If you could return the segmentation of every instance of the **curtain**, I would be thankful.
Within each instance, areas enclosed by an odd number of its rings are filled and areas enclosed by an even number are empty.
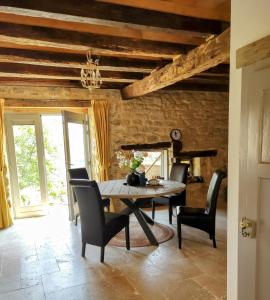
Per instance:
[[[91,103],[91,114],[93,121],[95,134],[96,146],[96,150],[98,166],[98,172],[97,176],[99,181],[109,180],[109,141],[109,135],[108,130],[109,132],[108,109],[108,100],[93,100]]]
[[[12,220],[10,208],[10,202],[8,198],[9,196],[8,188],[7,171],[7,167],[5,155],[5,146],[4,117],[4,100],[0,98],[0,229],[6,228],[12,225]]]

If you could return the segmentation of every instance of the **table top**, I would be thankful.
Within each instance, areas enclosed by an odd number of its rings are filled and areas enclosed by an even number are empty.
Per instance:
[[[115,198],[129,198],[133,199],[142,198],[150,198],[162,196],[170,194],[178,193],[185,190],[185,184],[177,182],[178,181],[162,180],[160,182],[161,186],[157,186],[135,187],[122,184],[127,181],[124,179],[120,180],[113,180],[105,181],[98,183],[98,184],[102,197]]]

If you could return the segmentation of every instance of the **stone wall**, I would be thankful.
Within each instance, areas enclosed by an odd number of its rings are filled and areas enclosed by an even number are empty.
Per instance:
[[[27,88],[19,86],[0,87],[0,96],[6,99],[7,106],[9,101],[30,99],[36,101],[45,99],[53,103],[57,100],[60,101],[72,100],[76,101],[81,100],[89,101],[89,107],[91,99],[109,99],[110,137],[110,155],[111,159],[110,178],[123,178],[126,174],[119,168],[114,156],[115,152],[124,144],[143,143],[151,143],[163,141],[170,141],[169,133],[172,128],[177,128],[181,129],[183,136],[183,150],[193,150],[209,148],[218,148],[218,153],[217,157],[200,159],[201,172],[206,181],[204,184],[191,184],[187,187],[188,193],[187,200],[190,205],[202,206],[205,200],[205,196],[210,178],[214,169],[227,167],[228,109],[228,93],[210,92],[161,91],[149,94],[150,95],[127,101],[123,101],[118,90],[99,90],[92,92],[82,88],[36,87]],[[224,188],[227,183],[224,182],[221,195],[220,206],[226,206]]]
[[[172,128],[177,128],[181,129],[183,136],[183,150],[194,150],[214,148],[218,149],[218,156],[211,158],[201,158],[201,174],[205,179],[205,183],[190,184],[188,187],[188,204],[193,205],[200,206],[204,205],[205,200],[205,196],[212,173],[215,168],[227,168],[228,106],[228,93],[208,92],[159,91],[130,101],[124,101],[114,98],[110,103],[110,155],[111,159],[110,178],[122,178],[125,174],[118,166],[117,162],[114,157],[114,153],[124,144],[143,143],[151,143],[165,141],[170,141],[169,133]],[[219,206],[226,206],[224,187],[226,183],[224,183],[222,188]]]

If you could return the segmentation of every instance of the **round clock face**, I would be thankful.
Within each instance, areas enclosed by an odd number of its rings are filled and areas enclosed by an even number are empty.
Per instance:
[[[181,140],[182,135],[180,130],[178,129],[172,129],[170,135],[172,139],[172,140],[179,141]]]

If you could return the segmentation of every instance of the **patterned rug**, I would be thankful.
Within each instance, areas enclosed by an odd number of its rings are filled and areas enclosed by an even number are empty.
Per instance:
[[[132,218],[130,221],[130,246],[133,247],[138,247],[151,246],[151,245],[142,229],[137,220]],[[154,222],[156,223],[153,225],[149,225],[149,226],[156,238],[159,243],[162,243],[167,241],[173,238],[174,234],[173,229],[168,226]],[[109,243],[109,245],[113,246],[122,247],[126,247],[125,236],[125,230],[123,230],[115,236]]]

